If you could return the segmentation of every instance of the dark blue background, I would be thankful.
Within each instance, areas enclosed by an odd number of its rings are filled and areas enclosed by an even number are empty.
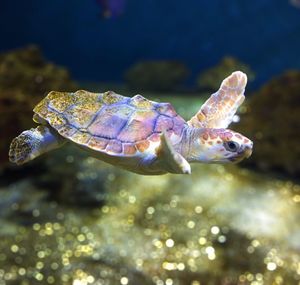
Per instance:
[[[128,0],[124,15],[115,19],[104,19],[100,17],[101,8],[95,0],[53,0],[49,1],[33,0],[20,1],[0,0],[0,50],[3,51],[33,43],[39,45],[47,58],[59,64],[67,66],[75,78],[80,80],[113,81],[121,81],[125,70],[131,65],[142,59],[177,59],[186,63],[195,75],[206,68],[217,63],[225,55],[233,55],[250,65],[257,75],[256,84],[260,84],[271,77],[289,68],[300,68],[300,10],[292,6],[288,0],[253,0],[249,1],[233,0],[214,0],[210,1],[192,0]]]

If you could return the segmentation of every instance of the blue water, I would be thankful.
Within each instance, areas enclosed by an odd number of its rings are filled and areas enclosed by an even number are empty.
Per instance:
[[[250,65],[257,74],[254,86],[260,85],[264,81],[288,68],[300,68],[300,10],[291,5],[288,1],[255,0],[251,1],[205,1],[190,0],[188,4],[184,1],[164,0],[132,0],[128,1],[124,15],[116,19],[101,19],[101,10],[96,1],[63,1],[56,0],[44,2],[36,0],[22,1],[13,1],[5,0],[1,2],[0,17],[1,51],[33,43],[41,46],[47,57],[55,62],[69,67],[77,80],[122,81],[124,72],[129,66],[142,59],[178,59],[187,64],[192,71],[191,83],[198,72],[216,63],[225,55],[233,55]]]

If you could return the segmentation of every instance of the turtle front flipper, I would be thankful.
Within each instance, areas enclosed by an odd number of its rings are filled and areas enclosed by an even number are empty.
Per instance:
[[[244,93],[247,82],[247,78],[246,74],[240,71],[236,71],[229,76],[223,80],[219,90],[210,97],[202,106],[196,115],[192,117],[190,121],[188,121],[188,125],[192,127],[199,128],[227,128],[231,123],[236,112],[238,108],[243,102],[245,98]]]
[[[161,162],[165,166],[168,171],[169,172],[179,174],[191,174],[191,167],[189,163],[187,161],[182,155],[175,151],[168,138],[165,132],[163,132],[160,136],[160,144],[156,151],[157,156]]]
[[[33,128],[25,131],[21,133],[18,137],[14,138],[11,143],[9,153],[9,159],[10,161],[19,165],[23,164],[31,160],[44,153],[57,148],[64,144],[65,140],[57,134],[52,130],[46,126],[38,126],[37,128]]]

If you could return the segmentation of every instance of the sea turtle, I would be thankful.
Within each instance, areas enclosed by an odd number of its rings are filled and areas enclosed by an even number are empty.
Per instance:
[[[238,71],[233,73],[222,82],[220,89],[209,98],[200,109],[196,115],[187,122],[178,115],[170,103],[159,103],[148,100],[140,95],[136,95],[131,98],[125,97],[110,91],[103,93],[91,93],[83,90],[73,93],[52,91],[35,107],[33,119],[39,126],[23,132],[11,142],[9,154],[10,161],[19,164],[25,163],[46,152],[61,146],[68,141],[73,143],[89,151],[96,158],[136,173],[147,175],[154,175],[168,173],[191,174],[190,162],[219,163],[238,162],[252,154],[252,141],[240,134],[226,128],[232,121],[236,111],[245,98],[243,94],[248,79],[244,73]]]

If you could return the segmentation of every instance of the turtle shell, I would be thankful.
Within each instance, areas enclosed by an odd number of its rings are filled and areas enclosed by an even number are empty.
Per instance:
[[[50,92],[34,109],[35,114],[34,119],[38,123],[44,120],[55,129],[64,137],[78,144],[89,148],[96,151],[104,152],[111,155],[123,155],[130,156],[135,155],[137,151],[142,152],[146,151],[152,142],[159,142],[159,136],[162,131],[166,131],[168,136],[181,136],[182,131],[186,123],[176,112],[170,103],[159,103],[148,100],[140,95],[137,95],[131,98],[125,97],[110,91],[103,93],[93,93],[81,90],[74,93],[60,92]]]

